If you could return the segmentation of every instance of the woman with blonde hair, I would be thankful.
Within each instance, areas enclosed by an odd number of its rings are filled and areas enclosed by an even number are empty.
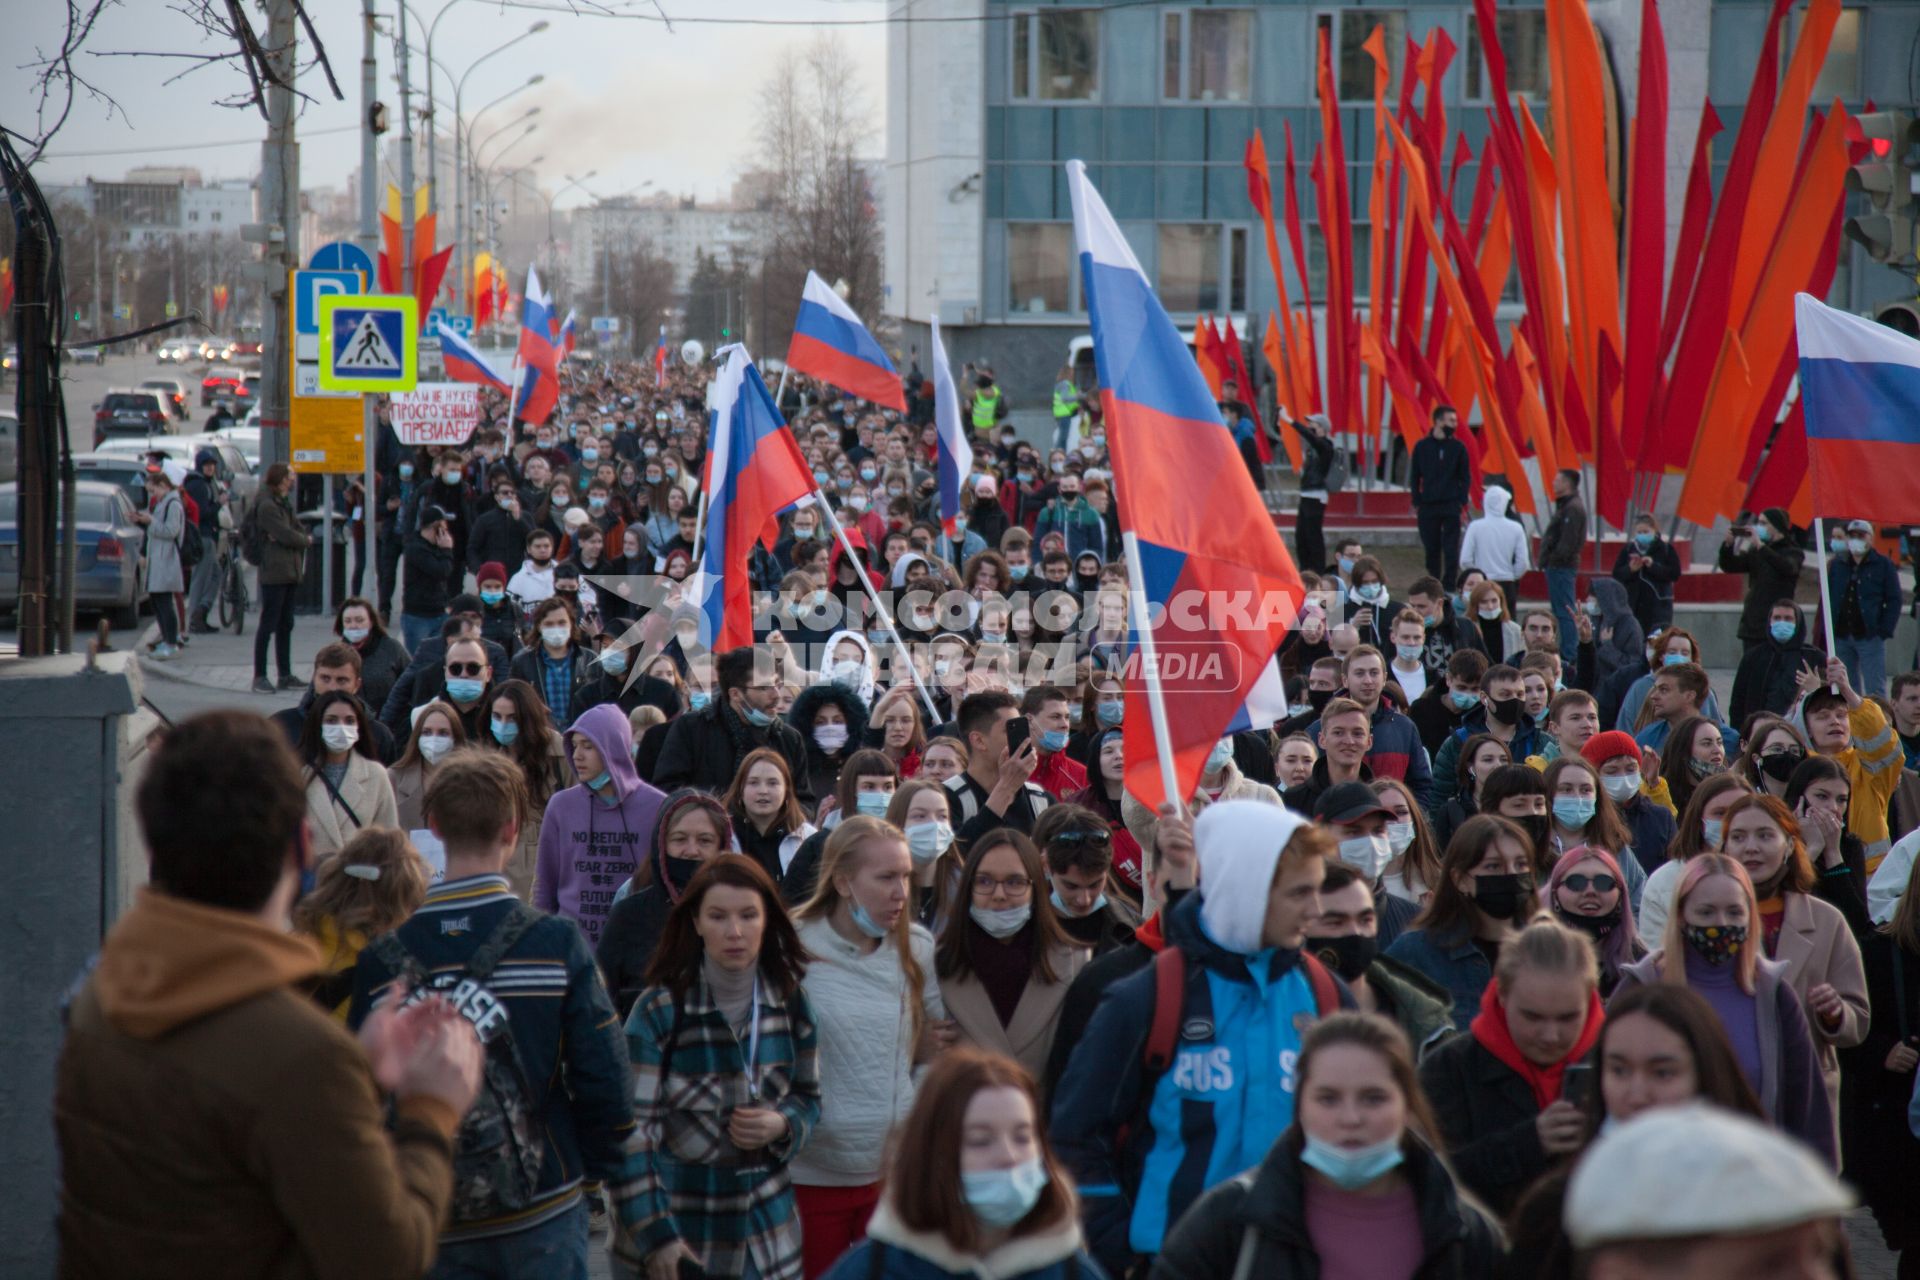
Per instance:
[[[393,929],[413,915],[426,896],[433,872],[402,831],[389,827],[359,831],[339,850],[322,860],[316,870],[314,888],[298,901],[293,914],[295,930],[312,938],[324,957],[323,967],[308,986],[308,994],[337,1021],[345,1022],[359,954],[370,939]]]
[[[753,860],[778,883],[794,860],[801,844],[817,830],[807,821],[794,790],[790,767],[783,753],[766,747],[752,749],[742,760],[722,801],[732,824],[734,846]]]
[[[1743,863],[1722,853],[1701,853],[1683,866],[1661,949],[1622,969],[1614,1001],[1636,986],[1665,981],[1691,988],[1708,1000],[1727,1035],[1743,1073],[1774,1125],[1810,1144],[1834,1162],[1836,1157],[1833,1119],[1808,1018],[1784,965],[1763,956],[1758,905]]]
[[[861,1236],[879,1198],[887,1141],[893,1127],[911,1109],[915,1087],[911,1073],[925,1036],[944,1045],[953,1039],[935,976],[933,936],[911,918],[913,863],[904,833],[882,818],[856,814],[845,818],[827,838],[813,895],[796,911],[797,936],[812,959],[804,984],[817,1023],[823,1108],[818,1124],[791,1169],[803,1231],[805,1274],[815,1278]]]

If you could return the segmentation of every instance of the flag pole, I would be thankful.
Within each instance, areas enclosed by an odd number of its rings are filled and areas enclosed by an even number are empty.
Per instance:
[[[1122,533],[1124,555],[1129,577],[1129,600],[1144,667],[1141,676],[1147,700],[1164,793],[1182,817],[1186,814],[1185,798],[1179,791],[1167,715],[1157,669],[1156,642],[1150,626],[1144,576],[1135,533],[1129,530]]]
[[[697,499],[696,528],[691,564],[697,568],[701,564],[702,546],[708,498],[707,488],[703,485]]]
[[[815,505],[823,518],[833,529],[843,552],[856,570],[860,583],[892,638],[897,651],[904,654],[909,677],[924,703],[930,718],[929,725],[939,724],[940,716],[929,692],[921,681],[910,650],[897,630],[894,620],[877,593],[863,563],[831,509],[823,492],[817,486],[813,494]]]
[[[1824,561],[1820,564],[1819,584],[1822,618],[1828,658],[1838,657],[1833,610],[1830,595],[1828,564]],[[1817,547],[1823,556],[1831,556],[1824,529],[1824,517],[1815,516],[1814,529]],[[1833,692],[1838,693],[1837,687],[1833,687]]]

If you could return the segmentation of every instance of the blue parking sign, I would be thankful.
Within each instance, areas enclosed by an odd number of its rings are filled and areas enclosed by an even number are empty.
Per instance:
[[[413,391],[417,383],[418,343],[418,304],[415,298],[395,295],[369,295],[357,297],[327,296],[319,300],[320,350],[319,385],[326,390],[357,392]]]

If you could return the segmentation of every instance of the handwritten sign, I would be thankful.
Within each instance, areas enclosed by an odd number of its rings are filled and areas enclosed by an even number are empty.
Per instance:
[[[421,383],[415,391],[394,394],[389,398],[390,420],[399,442],[408,446],[464,444],[475,430],[480,417],[480,387],[474,383]]]

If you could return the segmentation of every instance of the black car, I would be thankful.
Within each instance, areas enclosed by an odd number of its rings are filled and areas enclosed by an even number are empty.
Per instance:
[[[109,392],[103,400],[96,405],[93,443],[95,447],[110,437],[165,435],[171,432],[170,404],[163,392],[147,389],[123,389]]]

